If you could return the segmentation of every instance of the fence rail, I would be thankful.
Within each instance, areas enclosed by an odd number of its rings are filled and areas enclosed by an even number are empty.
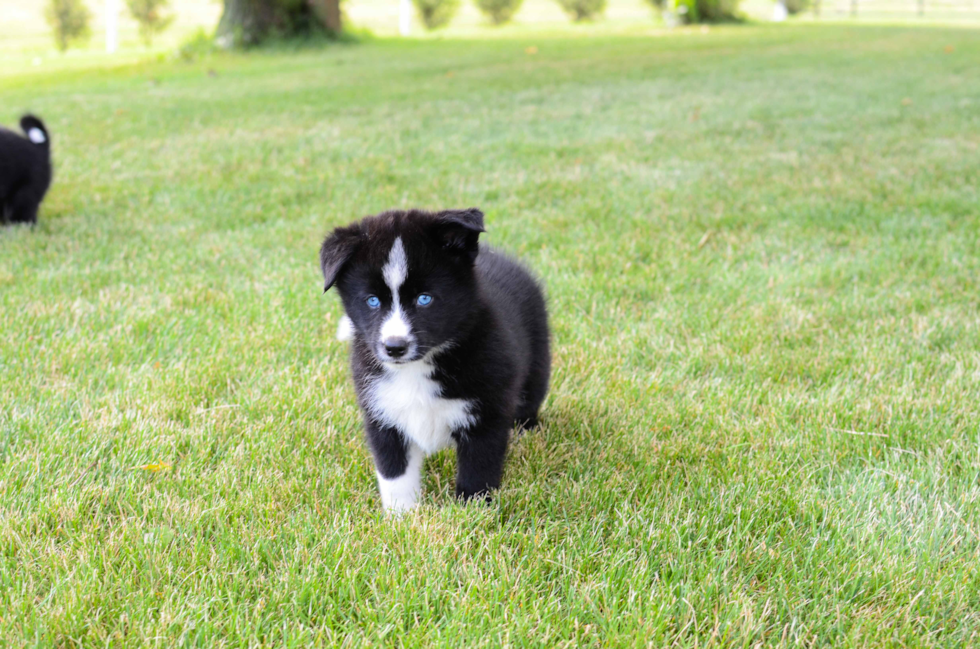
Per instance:
[[[831,2],[817,0],[811,5],[815,14],[825,13],[835,15],[908,15],[912,14],[925,16],[934,15],[941,15],[945,16],[960,15],[964,17],[972,15],[980,19],[980,0],[907,0],[903,2],[897,2],[893,0],[835,0]]]

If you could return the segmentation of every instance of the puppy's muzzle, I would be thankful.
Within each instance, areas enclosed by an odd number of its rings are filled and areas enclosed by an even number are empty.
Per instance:
[[[388,356],[394,359],[401,359],[408,352],[410,344],[406,338],[398,337],[391,337],[384,339],[383,344],[384,349]]]

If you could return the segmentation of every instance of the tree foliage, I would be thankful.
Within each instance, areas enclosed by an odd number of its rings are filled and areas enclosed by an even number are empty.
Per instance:
[[[141,38],[146,46],[150,45],[154,36],[163,31],[174,21],[174,14],[165,15],[163,11],[169,8],[169,0],[126,0],[129,11],[132,17],[137,21]]]
[[[448,25],[460,7],[460,0],[412,0],[426,29],[433,30]]]
[[[575,22],[580,22],[593,19],[601,15],[604,11],[606,7],[606,0],[556,0],[562,9],[572,17]]]
[[[520,8],[522,4],[523,0],[475,0],[476,5],[484,14],[488,16],[494,25],[501,25],[509,22]]]
[[[44,12],[47,21],[54,31],[54,35],[57,46],[60,51],[65,52],[72,42],[87,40],[91,33],[90,26],[91,14],[87,8],[81,0],[49,0]]]
[[[738,4],[739,0],[677,0],[677,8],[678,18],[684,23],[711,23],[734,22],[740,20],[737,13]]]
[[[804,12],[812,6],[810,0],[784,0],[784,4],[789,14],[794,15]]]

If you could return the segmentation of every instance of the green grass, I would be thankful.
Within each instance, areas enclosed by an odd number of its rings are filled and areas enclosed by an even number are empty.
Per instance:
[[[965,29],[811,26],[727,28],[655,36],[388,42],[70,72],[32,72],[0,78],[5,124],[29,108],[45,117],[53,134],[57,172],[38,227],[0,230],[0,644],[7,646],[700,646],[965,646],[980,638],[980,67],[980,38]],[[487,241],[520,255],[546,280],[552,314],[555,370],[542,428],[515,441],[507,463],[504,488],[490,508],[452,502],[453,454],[447,451],[426,461],[424,507],[400,520],[383,518],[342,346],[331,337],[341,311],[335,294],[322,295],[316,251],[327,228],[385,208],[474,206],[487,211]]]

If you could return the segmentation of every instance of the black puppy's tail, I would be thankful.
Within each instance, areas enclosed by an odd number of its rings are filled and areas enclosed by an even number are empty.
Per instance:
[[[44,124],[38,117],[29,114],[23,116],[20,121],[20,125],[28,140],[36,145],[45,149],[49,149],[50,145],[50,138],[47,130]]]

